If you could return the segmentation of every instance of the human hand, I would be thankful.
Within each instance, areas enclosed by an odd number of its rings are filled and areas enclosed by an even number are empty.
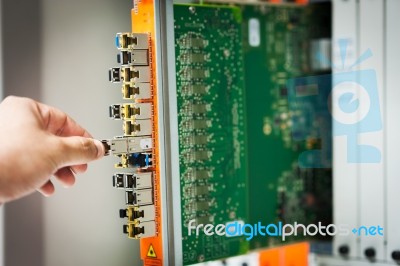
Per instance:
[[[19,198],[38,190],[44,195],[48,196],[54,193],[54,186],[49,178],[53,175],[66,187],[72,186],[75,182],[75,174],[86,172],[88,162],[101,158],[104,154],[104,148],[101,142],[92,138],[90,134],[67,115],[58,109],[42,104],[30,99],[10,96],[6,98],[0,105],[0,203]]]

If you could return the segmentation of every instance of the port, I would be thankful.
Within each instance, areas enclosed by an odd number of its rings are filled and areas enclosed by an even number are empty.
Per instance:
[[[152,174],[151,172],[142,172],[144,173],[129,174],[125,174],[124,179],[125,188],[128,189],[144,189],[151,188],[153,187]]]
[[[152,154],[150,153],[135,153],[133,154],[123,154],[119,156],[120,158],[120,162],[116,164],[115,165],[116,168],[148,168],[152,166],[153,165]]]
[[[107,146],[110,146],[108,154],[109,153],[114,154],[112,155],[117,155],[133,153],[148,152],[152,150],[152,139],[150,136],[142,137],[132,137],[120,136],[110,140],[103,140],[103,142],[107,142]]]
[[[109,71],[109,81],[115,83],[121,82],[121,77],[120,68],[111,68]]]
[[[114,119],[121,119],[122,115],[121,114],[121,105],[111,105],[109,108],[109,116]]]
[[[122,154],[120,157],[120,162],[114,165],[116,169],[117,168],[133,168],[133,166],[129,164],[129,158],[130,156],[126,154]]]
[[[118,49],[148,49],[149,47],[149,35],[144,33],[117,33],[116,36],[116,45]]]
[[[134,120],[138,119],[141,120],[146,119],[150,119],[152,116],[152,105],[149,103],[133,103],[131,104],[121,104],[111,105],[109,108],[109,113],[111,118],[116,119]]]
[[[121,218],[127,218],[129,223],[141,223],[143,222],[155,220],[155,205],[146,205],[144,206],[130,206],[129,205],[127,209],[120,209],[120,213],[119,213]]]
[[[140,173],[136,173],[134,174],[128,173],[117,173],[113,175],[113,187],[117,188],[121,188],[129,190],[136,189],[134,190],[141,189],[145,189],[152,188],[153,186],[152,173],[150,172],[144,172]]]
[[[113,187],[118,188],[122,188],[126,187],[124,185],[124,174],[120,173],[116,174],[114,174],[113,177]]]
[[[120,70],[120,80],[124,82],[150,82],[151,77],[150,72],[150,68],[147,66],[129,66],[125,67],[121,67]]]
[[[123,232],[128,235],[129,238],[138,239],[143,238],[156,236],[156,225],[154,221],[149,221],[147,222],[143,222],[139,224],[133,224],[135,223],[128,224],[123,226]]]
[[[128,121],[124,121],[123,126],[124,134],[127,136],[142,136],[151,135],[152,133],[152,124],[150,119],[146,120],[142,120]]]
[[[129,160],[130,165],[141,168],[147,168],[152,166],[152,154],[150,153],[133,153],[135,154],[131,154]]]
[[[123,99],[131,100],[140,99],[147,99],[151,98],[151,87],[150,83],[135,83],[131,82],[133,83],[127,83],[123,84],[122,91]]]
[[[125,66],[127,67],[115,68],[111,68],[109,71],[109,80],[114,83],[123,82],[131,83],[129,82],[137,83],[135,82],[143,83],[150,82],[151,77],[150,74],[150,68],[147,66]]]
[[[153,190],[151,189],[144,189],[142,190],[126,191],[126,204],[129,205],[136,205],[140,206],[143,205],[148,205],[153,204]]]
[[[133,50],[129,51],[121,51],[117,56],[117,62],[123,65],[144,66],[145,66],[149,65],[149,61],[148,50]]]
[[[152,188],[153,186],[152,173],[150,172],[143,172],[139,173],[134,173],[136,174],[128,173],[117,173],[113,175],[113,187],[117,188],[121,188],[129,190],[136,189],[134,190],[141,189],[145,189]]]

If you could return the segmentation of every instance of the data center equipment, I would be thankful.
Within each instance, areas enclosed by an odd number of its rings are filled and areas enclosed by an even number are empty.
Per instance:
[[[399,68],[398,37],[394,36],[396,16],[400,6],[396,0],[298,1],[184,1],[134,0],[131,12],[132,32],[116,33],[117,59],[119,66],[109,69],[109,81],[121,84],[121,103],[112,103],[109,108],[110,118],[122,121],[122,135],[103,141],[108,153],[118,157],[117,171],[112,177],[113,186],[122,191],[120,216],[124,222],[122,232],[130,238],[139,240],[143,265],[355,265],[394,265],[400,261],[399,232],[394,226],[400,219],[395,210],[397,179],[395,166],[381,158],[394,156],[395,150],[386,144],[393,137],[398,127],[383,132],[384,125],[381,118],[394,120],[396,108],[395,73]],[[358,98],[361,106],[363,97],[370,97],[371,110],[365,110],[352,103]],[[349,124],[347,118],[350,113],[358,120]],[[294,225],[296,234],[285,228],[286,224]]]

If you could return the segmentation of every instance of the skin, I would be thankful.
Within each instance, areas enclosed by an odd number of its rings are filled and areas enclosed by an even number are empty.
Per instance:
[[[9,96],[0,105],[0,138],[1,142],[0,151],[0,203],[17,199],[37,191],[46,196],[54,194],[54,186],[50,179],[53,175],[65,187],[71,187],[75,182],[75,175],[86,171],[88,162],[101,158],[104,154],[104,148],[100,141],[93,139],[89,133],[66,114],[59,110],[27,98]]]

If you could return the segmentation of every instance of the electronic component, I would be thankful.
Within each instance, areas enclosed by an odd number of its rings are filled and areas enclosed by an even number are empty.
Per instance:
[[[114,83],[121,82],[120,71],[120,69],[118,68],[111,68],[109,71],[109,80]]]
[[[127,49],[148,49],[149,47],[149,35],[145,33],[117,33],[116,36],[116,46],[117,48],[122,50]]]
[[[149,118],[148,120],[142,120],[128,121],[124,121],[123,126],[124,134],[127,136],[140,136],[151,135],[152,133],[152,122]]]
[[[123,65],[143,66],[145,66],[149,65],[148,50],[132,50],[130,51],[121,51],[117,56],[117,62]]]
[[[204,135],[200,134],[201,135],[191,135],[183,138],[182,142],[189,147],[194,146],[206,145],[208,142],[208,135]]]
[[[244,252],[250,247],[245,245],[242,237],[232,238],[213,236],[212,240],[203,235],[197,236],[189,235],[186,226],[190,220],[194,220],[196,224],[217,222],[226,223],[234,219],[245,220],[248,212],[248,193],[246,188],[247,170],[245,155],[246,146],[245,119],[245,98],[241,33],[242,26],[236,15],[241,13],[240,8],[232,7],[174,5],[175,29],[175,41],[178,121],[179,157],[180,183],[181,222],[183,227],[181,239],[183,257],[182,264],[188,265],[234,255]],[[193,27],[194,20],[196,25],[208,25],[205,27]]]
[[[191,131],[205,129],[211,127],[211,121],[206,119],[189,119],[191,120],[186,119],[181,122],[182,124],[182,130],[187,131]],[[183,112],[182,111],[182,116],[187,116],[187,114]]]
[[[200,63],[205,63],[206,61],[209,57],[209,55],[202,52],[188,52],[180,55],[179,60],[180,61],[183,63],[191,64]]]
[[[153,162],[151,153],[135,153],[133,154],[124,154],[120,155],[120,159],[121,161],[114,166],[117,168],[147,168],[152,166]]]
[[[252,249],[278,243],[276,238],[255,235],[251,242],[245,241],[243,235],[230,238],[217,236],[189,235],[186,229],[190,220],[195,224],[218,223],[227,224],[237,221],[272,223],[278,221],[311,223],[324,216],[328,223],[331,219],[331,169],[299,169],[298,158],[302,152],[329,144],[318,139],[319,133],[329,137],[331,128],[309,120],[307,111],[321,108],[313,102],[303,99],[300,110],[291,111],[289,104],[290,89],[286,82],[294,77],[330,71],[328,64],[312,65],[310,54],[329,50],[329,23],[321,19],[321,13],[304,6],[276,6],[263,4],[251,5],[238,1],[231,5],[173,4],[174,34],[166,37],[153,29],[154,1],[147,0],[135,1],[132,11],[133,29],[150,34],[117,33],[118,61],[123,66],[110,69],[110,81],[122,83],[122,97],[133,102],[110,106],[110,117],[123,120],[124,137],[107,141],[108,150],[120,158],[117,168],[127,168],[128,173],[118,173],[113,176],[113,186],[124,190],[128,207],[120,211],[120,217],[127,218],[128,224],[124,226],[124,232],[131,238],[152,237],[141,241],[141,256],[146,266],[165,264],[167,256],[178,265],[189,265],[239,255]],[[170,258],[163,248],[165,237],[174,237],[174,251],[182,257]],[[174,49],[176,57],[164,56],[163,39],[174,38],[175,44],[169,43],[167,49]],[[168,174],[164,175],[158,154],[172,155],[168,160]],[[164,190],[160,182],[171,182],[169,173],[173,173],[172,181],[173,193]],[[164,74],[176,73],[176,77],[169,79],[169,87],[164,87]],[[160,192],[172,199],[174,210],[170,210]],[[138,141],[143,139],[153,140],[145,150]],[[157,127],[165,122],[167,134],[162,136]],[[171,235],[171,222],[180,221]],[[306,137],[303,142],[295,143],[298,135]],[[162,84],[162,95],[158,95],[157,84]],[[164,219],[160,213],[167,213],[169,220]],[[258,204],[263,197],[267,204]],[[149,36],[160,36],[156,41]],[[165,150],[157,151],[157,146]],[[160,107],[156,104],[165,101]],[[313,43],[309,40],[321,40]]]
[[[102,140],[103,144],[106,143],[107,149],[106,155],[110,154],[117,155],[144,152],[148,152],[152,150],[152,139],[150,136],[140,137],[132,137],[120,136],[110,140]]]
[[[116,119],[133,120],[140,119],[138,120],[145,119],[150,119],[152,116],[152,107],[150,103],[133,103],[131,104],[121,104],[111,105],[109,108],[109,113],[111,118]]]
[[[113,175],[113,185],[115,188],[132,189],[143,189],[152,188],[153,186],[153,182],[152,173],[150,172],[139,172],[134,174],[128,173],[117,173]]]
[[[146,82],[150,82],[151,77],[150,74],[150,68],[147,66],[124,66],[126,67],[115,68],[111,68],[109,71],[109,80],[114,83],[119,82],[137,82],[141,83]]]
[[[210,203],[208,201],[204,200],[200,201],[196,201],[189,203],[186,205],[185,206],[185,212],[188,213],[195,213],[201,211],[208,211],[210,207]]]
[[[188,114],[195,115],[203,114],[208,113],[206,112],[212,108],[209,105],[200,103],[195,104],[191,103],[189,103],[183,107],[182,110]]]
[[[131,223],[140,223],[148,221],[153,221],[155,218],[156,213],[155,212],[155,206],[153,205],[147,205],[143,206],[129,206],[125,209],[121,209],[119,213],[120,217],[123,218],[128,218],[128,222]]]
[[[129,238],[137,239],[154,236],[156,235],[156,226],[154,221],[148,221],[146,222],[142,222],[139,224],[135,224],[133,223],[126,225],[123,226],[123,232],[128,235]]]
[[[184,197],[191,198],[204,196],[208,194],[209,192],[209,186],[205,185],[189,185],[184,188],[185,194],[184,192]]]
[[[209,160],[211,156],[211,152],[210,152],[206,150],[188,150],[183,153],[182,156],[186,163],[187,162],[193,163],[195,162]]]
[[[179,45],[184,48],[189,49],[200,49],[205,48],[208,44],[209,43],[208,40],[204,39],[201,34],[191,32],[182,37],[178,40]]]
[[[141,190],[125,191],[126,199],[126,204],[129,205],[139,205],[137,206],[153,204],[153,190],[151,189],[145,189]]]
[[[141,189],[152,188],[153,186],[152,173],[150,172],[140,172],[142,173],[130,174],[125,174],[125,188],[128,189]]]
[[[120,162],[114,165],[117,168],[127,168],[125,173],[117,173],[113,175],[113,187],[125,190],[125,204],[130,205],[120,211],[120,216],[128,219],[128,224],[124,226],[124,231],[129,237],[135,239],[148,238],[152,241],[148,244],[145,239],[141,241],[141,245],[150,245],[152,252],[158,254],[158,258],[162,259],[162,255],[160,241],[162,236],[156,233],[162,228],[161,217],[156,213],[161,213],[160,192],[160,176],[159,167],[153,165],[153,157],[158,155],[157,147],[159,147],[158,125],[157,100],[158,86],[156,71],[160,67],[155,59],[158,55],[154,47],[159,46],[151,36],[156,36],[153,22],[154,18],[154,4],[152,0],[135,1],[134,6],[140,5],[142,12],[132,10],[132,20],[138,20],[132,27],[133,33],[128,32],[116,34],[116,45],[119,51],[117,61],[121,66],[109,69],[109,80],[114,83],[122,83],[122,98],[131,101],[127,103],[115,104],[109,107],[110,117],[117,120],[122,120],[124,136],[115,137],[109,140],[102,141],[107,153],[119,156]]]
[[[204,79],[210,76],[209,70],[205,68],[187,67],[181,70],[179,74],[182,76],[182,80],[187,81],[202,79]]]
[[[209,179],[211,177],[211,173],[214,172],[210,169],[198,169],[189,167],[186,170],[183,174],[183,178],[186,180],[190,181],[203,180]]]
[[[125,187],[124,182],[124,174],[122,173],[118,173],[113,175],[113,187],[118,188],[123,188]]]
[[[184,97],[189,97],[195,95],[203,95],[207,93],[208,93],[209,89],[207,85],[203,84],[190,84],[190,83],[186,85],[182,85],[182,89],[181,89],[183,98]]]
[[[124,83],[122,86],[122,93],[123,99],[132,100],[147,99],[151,98],[151,87],[150,83],[139,83],[131,82],[129,83]]]

